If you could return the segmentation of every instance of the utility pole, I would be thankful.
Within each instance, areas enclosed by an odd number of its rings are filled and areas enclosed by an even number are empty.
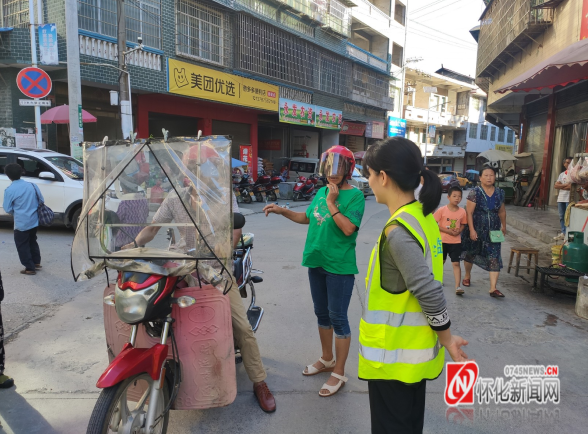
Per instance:
[[[132,112],[132,104],[130,90],[130,76],[127,69],[126,62],[126,34],[125,13],[124,0],[117,0],[118,30],[118,68],[124,72],[119,74],[119,84],[120,94],[119,101],[121,113],[121,126],[123,139],[127,139],[133,131]]]
[[[81,115],[82,106],[81,87],[80,56],[78,29],[78,0],[65,0],[65,14],[66,36],[67,60],[68,96],[69,113],[70,153],[73,156],[79,158],[81,149],[78,145],[84,141],[83,126]]]
[[[34,0],[29,0],[29,17],[31,45],[31,62],[33,67],[38,67],[37,56],[36,40],[37,24],[35,21],[35,15]],[[42,138],[40,106],[34,106],[35,120],[35,125],[36,147],[40,149],[42,146]],[[40,5],[38,3],[37,13],[38,17],[37,18],[39,23],[41,22]]]

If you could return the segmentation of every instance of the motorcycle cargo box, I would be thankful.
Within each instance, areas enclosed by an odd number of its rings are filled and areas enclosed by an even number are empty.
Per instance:
[[[191,287],[177,290],[175,296],[190,296],[196,298],[196,304],[182,309],[173,304],[172,316],[175,320],[174,329],[182,372],[182,381],[176,398],[172,408],[178,410],[203,409],[230,405],[236,397],[237,390],[234,348],[229,297],[210,285],[201,288]],[[121,321],[118,317],[114,307],[104,304],[104,318],[107,344],[111,361],[121,351],[123,346],[129,339],[131,326]],[[136,348],[148,348],[160,342],[159,338],[151,337],[146,331],[144,326],[140,325],[137,335]],[[168,340],[168,359],[172,359],[171,336]],[[104,295],[114,294],[114,284],[106,288]],[[143,391],[136,390],[138,399]]]

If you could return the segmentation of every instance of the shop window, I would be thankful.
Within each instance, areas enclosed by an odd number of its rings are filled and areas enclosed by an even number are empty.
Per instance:
[[[145,45],[157,49],[161,49],[161,0],[134,0],[130,2],[125,2],[126,28],[126,37],[128,41],[135,42],[140,35]],[[80,29],[115,38],[117,37],[117,0],[78,0],[78,25]]]
[[[9,156],[5,154],[0,154],[0,174],[4,174],[4,170],[5,166],[9,163],[9,159],[8,161]]]
[[[469,134],[469,138],[474,139],[478,138],[477,137],[478,125],[477,123],[470,123]]]
[[[487,140],[488,138],[488,125],[481,125],[480,138],[480,140]]]
[[[176,19],[178,36],[177,41],[177,54],[228,66],[230,62],[230,35],[228,17],[219,9],[189,0],[179,0],[177,4]]]
[[[509,143],[513,143],[514,141],[514,131],[512,130],[508,130],[507,137],[507,142]]]
[[[505,130],[502,128],[501,127],[498,131],[498,142],[504,142],[505,136]]]
[[[490,141],[495,141],[496,135],[496,127],[492,126],[494,127],[491,127]]]
[[[392,56],[392,64],[397,65],[395,66],[402,67],[403,65],[403,47],[395,43],[393,43]]]
[[[2,27],[29,27],[29,2],[22,0],[4,0],[2,3]]]

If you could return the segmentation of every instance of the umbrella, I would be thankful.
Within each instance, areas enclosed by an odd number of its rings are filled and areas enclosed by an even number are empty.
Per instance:
[[[69,124],[69,105],[62,105],[50,109],[44,112],[41,116],[41,124],[49,124],[53,123],[58,124]],[[82,109],[82,119],[84,123],[97,122],[97,118],[92,115],[88,112]]]
[[[238,160],[234,158],[232,158],[232,167],[248,166],[248,163]]]
[[[467,170],[466,173],[468,173],[479,174],[479,171],[474,170],[470,169],[471,170]]]
[[[363,159],[365,155],[365,152],[367,151],[361,151],[354,153],[354,158],[357,159]]]
[[[477,158],[483,157],[492,162],[499,161],[516,161],[517,159],[511,154],[503,151],[495,150],[488,150],[478,154]]]

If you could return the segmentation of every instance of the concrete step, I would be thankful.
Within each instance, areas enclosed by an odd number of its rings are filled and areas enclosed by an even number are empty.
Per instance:
[[[518,247],[533,248],[539,250],[539,264],[542,266],[549,266],[551,263],[551,248],[556,243],[552,240],[551,244],[547,244],[539,239],[535,238],[511,225],[512,226],[507,226],[507,238],[513,243],[512,247],[514,248]],[[510,256],[509,252],[503,252],[503,257],[507,262]]]

